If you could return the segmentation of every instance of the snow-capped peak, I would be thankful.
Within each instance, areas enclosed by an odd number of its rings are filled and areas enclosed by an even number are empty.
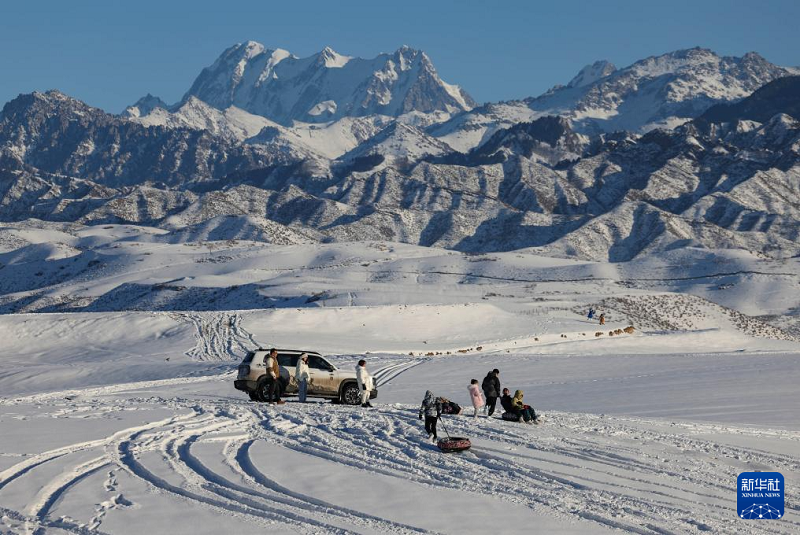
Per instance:
[[[615,71],[616,67],[611,63],[605,60],[601,60],[586,66],[568,83],[567,87],[581,87],[596,82],[596,81],[609,75]]]
[[[325,67],[330,68],[343,68],[353,57],[339,54],[329,47],[325,47],[319,54],[320,60]]]
[[[148,115],[155,109],[161,108],[162,109],[167,110],[171,107],[161,99],[148,93],[147,95],[141,98],[133,105],[128,107],[123,111],[123,115],[131,117],[142,117]]]
[[[377,114],[395,116],[414,111],[427,113],[440,111],[451,113],[471,109],[475,102],[457,86],[447,84],[440,79],[429,58],[421,51],[405,46],[390,54],[382,54],[372,59],[363,59],[339,54],[329,47],[308,58],[298,58],[281,49],[270,50],[256,42],[248,41],[228,49],[209,67],[203,70],[183,99],[194,96],[219,109],[234,106],[287,125],[293,121],[320,122],[345,117]]]

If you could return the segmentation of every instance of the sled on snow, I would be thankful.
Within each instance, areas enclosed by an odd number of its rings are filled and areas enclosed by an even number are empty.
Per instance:
[[[437,447],[444,453],[449,453],[465,451],[471,448],[471,442],[468,438],[460,437],[452,437],[446,429],[442,421],[442,427],[446,434],[447,438],[437,441]]]
[[[523,420],[521,413],[509,412],[504,412],[501,416],[502,420],[506,421],[515,422],[522,422]],[[537,415],[537,418],[532,423],[539,425],[545,421],[545,417],[541,415]]]

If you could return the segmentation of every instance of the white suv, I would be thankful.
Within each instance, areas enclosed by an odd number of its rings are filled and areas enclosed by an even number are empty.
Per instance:
[[[361,403],[355,371],[346,371],[337,368],[316,352],[278,349],[278,361],[280,369],[279,386],[280,396],[297,394],[298,386],[294,377],[297,361],[302,353],[307,353],[310,379],[306,396],[329,399],[356,406]],[[238,375],[234,383],[235,388],[248,393],[252,401],[266,401],[268,396],[269,376],[264,363],[270,351],[262,348],[248,353],[238,368]],[[373,388],[370,394],[370,399],[377,398],[377,388]]]

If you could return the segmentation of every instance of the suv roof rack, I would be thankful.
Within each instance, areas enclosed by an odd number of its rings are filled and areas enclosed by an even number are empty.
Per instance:
[[[285,349],[275,348],[278,352],[289,353],[306,353],[310,354],[321,355],[319,352],[315,351],[303,350],[289,349]],[[261,348],[261,347],[254,351],[269,351],[273,348]]]

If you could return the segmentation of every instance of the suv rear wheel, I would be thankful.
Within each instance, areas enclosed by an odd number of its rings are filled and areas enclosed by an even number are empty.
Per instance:
[[[255,393],[257,400],[261,402],[267,402],[269,399],[269,391],[272,381],[268,379],[264,379],[258,383]],[[280,398],[281,393],[280,382],[278,382],[278,387],[276,390],[276,397]]]
[[[350,383],[343,387],[341,397],[341,401],[346,404],[353,405],[359,405],[361,398],[361,394],[358,388],[358,385],[354,383]]]

